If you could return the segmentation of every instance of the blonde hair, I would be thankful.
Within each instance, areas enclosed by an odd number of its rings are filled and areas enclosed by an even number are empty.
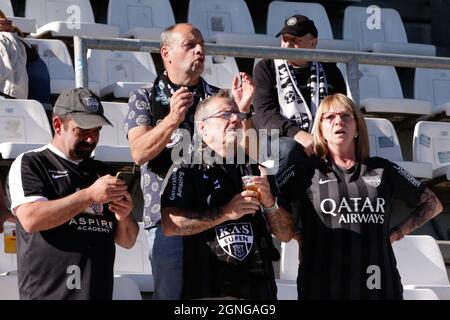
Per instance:
[[[314,149],[317,156],[323,159],[329,155],[329,151],[326,140],[323,136],[321,124],[323,114],[327,112],[334,107],[334,108],[351,112],[354,116],[356,123],[356,128],[357,136],[355,139],[355,152],[357,161],[362,161],[369,157],[369,143],[367,127],[362,113],[357,105],[349,98],[343,94],[337,93],[326,97],[322,102],[319,107],[316,114],[313,129],[314,145]]]

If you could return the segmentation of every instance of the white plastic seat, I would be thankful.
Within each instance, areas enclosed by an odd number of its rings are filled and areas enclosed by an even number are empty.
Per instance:
[[[278,289],[277,298],[280,300],[297,300],[298,296],[297,289],[297,280],[299,261],[298,257],[299,255],[299,250],[298,243],[296,240],[292,240],[287,243],[281,243],[280,275],[280,279],[276,279],[277,289]]]
[[[371,157],[376,156],[384,158],[396,163],[417,178],[428,178],[431,167],[431,163],[424,163],[409,161],[404,161],[403,158],[401,148],[397,134],[393,125],[389,120],[381,118],[364,118],[368,129],[369,136],[370,152]]]
[[[297,240],[292,240],[287,243],[281,243],[281,248],[280,271],[280,280],[290,280],[295,281],[297,280],[299,261],[299,248]]]
[[[361,42],[362,50],[369,51],[391,53],[435,56],[436,50],[435,46],[426,44],[409,43],[407,39],[406,32],[403,23],[399,14],[396,10],[388,8],[379,8],[379,14],[370,7],[364,7],[348,6],[345,10],[344,15],[343,34],[343,38],[347,40],[352,40]]]
[[[413,143],[413,160],[419,162],[430,163],[430,167],[427,178],[433,178],[441,176],[447,176],[448,181],[450,178],[450,123],[444,122],[420,121],[415,125]]]
[[[21,153],[44,146],[51,140],[52,136],[49,122],[43,106],[37,101],[33,100],[11,99],[4,99],[0,101],[0,152],[3,159],[14,159]]]
[[[438,296],[437,295],[433,290],[425,288],[416,288],[408,286],[407,286],[403,288],[403,299],[406,300],[439,300]]]
[[[403,98],[403,94],[399,79],[394,67],[390,66],[367,65],[361,64],[359,68],[360,77],[359,81],[360,91],[360,106],[368,113],[382,113],[401,114],[410,114],[427,115],[431,114],[431,105],[427,100],[407,99]]]
[[[298,300],[298,296],[297,287],[296,281],[288,280],[276,279],[277,291],[277,299],[280,300]]]
[[[65,43],[59,40],[43,39],[34,39],[26,38],[25,41],[32,45],[37,47],[41,59],[46,63],[50,77],[50,86],[52,94],[60,94],[64,89],[75,88],[75,75],[70,55]]]
[[[115,98],[128,98],[132,90],[149,85],[156,77],[156,69],[150,53],[146,52],[115,51],[103,50],[93,50],[89,49],[88,52],[89,85],[90,89],[98,92],[101,97],[112,94]]]
[[[4,250],[4,234],[0,232],[0,274],[6,273],[17,269],[17,255],[12,253],[5,253]]]
[[[132,279],[118,275],[119,276],[114,276],[113,299],[114,300],[142,300],[142,297],[140,293],[139,289],[136,283]]]
[[[236,62],[233,57],[221,56],[205,56],[205,67],[202,76],[208,83],[217,87],[225,89],[231,89],[232,85],[232,81],[234,77],[239,75],[239,70]]]
[[[134,246],[130,249],[125,249],[117,245],[116,246],[116,255],[114,267],[114,272],[116,276],[119,276],[129,278],[136,282],[141,292],[153,292],[154,289],[151,265],[149,259],[149,249],[147,235],[142,222],[139,222],[139,232]]]
[[[318,48],[323,49],[328,49],[354,51],[361,51],[359,41],[347,40],[340,40],[334,39],[333,34],[328,16],[323,6],[318,3],[296,2],[273,1],[269,4],[267,19],[267,33],[274,36],[282,29],[285,19],[293,15],[298,14],[304,15],[313,21],[318,31]]]
[[[196,26],[201,31],[205,41],[231,44],[262,45],[264,46],[273,43],[278,46],[280,45],[269,36],[261,34],[256,35],[252,19],[247,5],[244,0],[230,0],[226,1],[216,0],[190,0],[188,10],[188,22]]]
[[[404,287],[412,289],[430,289],[442,300],[450,300],[450,284],[447,273],[445,264],[439,247],[434,238],[427,235],[409,235],[398,241],[394,242],[392,246],[397,261],[397,265],[401,278],[402,283]]]
[[[161,32],[168,26],[175,24],[175,20],[171,5],[169,0],[110,0],[108,7],[108,24],[119,27],[121,37],[132,37],[140,39],[159,40]]]
[[[98,37],[119,37],[119,28],[116,26],[95,23],[95,21],[91,5],[89,0],[27,0],[25,6],[25,17],[30,18],[35,18],[38,29],[33,36],[38,37],[42,37],[49,33],[53,37],[93,36]]]
[[[215,32],[215,42],[218,44],[241,45],[254,46],[259,46],[280,47],[280,40],[274,36],[262,34],[250,33],[237,33]]]
[[[13,8],[10,0],[0,0],[0,10],[8,17],[13,17],[14,15]]]
[[[94,151],[94,155],[97,160],[108,162],[115,162],[126,163],[133,162],[130,151],[129,145],[123,130],[123,122],[128,113],[128,107],[126,103],[108,102],[102,101],[105,116],[114,126],[103,126],[100,135],[99,142]]]
[[[444,69],[438,69],[416,68],[414,83],[414,94],[416,99],[426,100],[431,102],[432,109],[432,113],[436,113],[445,112],[446,116],[450,116],[450,70]]]
[[[19,296],[18,279],[17,274],[14,270],[14,272],[9,272],[4,274],[0,274],[0,300],[19,300]]]
[[[9,19],[13,22],[13,24],[17,26],[22,32],[27,33],[32,33],[36,32],[36,20],[34,19],[25,18],[21,17],[15,17],[14,14],[11,2],[10,0],[0,0],[0,8],[2,11],[7,17]]]

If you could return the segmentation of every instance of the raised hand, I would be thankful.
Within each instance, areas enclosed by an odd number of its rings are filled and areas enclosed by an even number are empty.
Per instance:
[[[238,78],[238,76],[234,77],[232,85],[232,92],[233,98],[239,108],[240,112],[250,112],[250,107],[252,103],[255,91],[255,86],[251,77],[247,74],[241,71]],[[241,84],[239,87],[239,77],[241,78]]]

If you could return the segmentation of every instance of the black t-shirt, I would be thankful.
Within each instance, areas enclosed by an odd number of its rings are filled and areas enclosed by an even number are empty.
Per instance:
[[[260,211],[253,215],[247,215],[235,221],[229,221],[198,234],[184,237],[184,262],[183,299],[201,298],[230,297],[249,299],[276,299],[276,287],[272,262],[277,253],[275,249],[264,217]],[[241,176],[248,174],[247,165],[220,165],[216,164],[212,166],[200,165],[191,167],[183,166],[175,169],[169,179],[162,197],[162,207],[174,207],[197,211],[223,206],[234,196],[242,191],[242,185]]]
[[[281,192],[291,204],[291,210],[300,216],[297,221],[302,233],[302,252],[303,260],[299,270],[299,290],[301,298],[308,299],[402,299],[402,287],[395,259],[389,239],[389,221],[391,214],[392,199],[401,199],[410,207],[416,207],[425,187],[404,169],[382,158],[370,158],[348,170],[338,167],[330,161],[306,157],[303,161],[292,165],[277,176]]]
[[[114,237],[116,226],[116,218],[109,210],[107,205],[93,203],[81,213],[62,225],[45,231],[29,233],[24,230],[20,223],[17,223],[17,248],[19,291],[21,299],[112,299],[113,281],[113,267],[115,255],[115,246]],[[98,178],[111,172],[111,168],[100,162],[90,159],[77,164],[64,158],[61,152],[49,144],[43,148],[28,152],[18,157],[11,167],[9,178],[9,191],[13,210],[24,203],[60,199],[89,186]]]

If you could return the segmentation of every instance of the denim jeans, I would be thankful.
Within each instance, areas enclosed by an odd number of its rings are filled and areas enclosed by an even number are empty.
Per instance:
[[[159,223],[156,227],[148,230],[148,238],[150,250],[149,256],[152,267],[152,271],[154,283],[154,290],[153,299],[158,300],[177,300],[181,299],[183,266],[183,238],[180,236],[172,236],[168,237],[164,236],[162,227]]]

